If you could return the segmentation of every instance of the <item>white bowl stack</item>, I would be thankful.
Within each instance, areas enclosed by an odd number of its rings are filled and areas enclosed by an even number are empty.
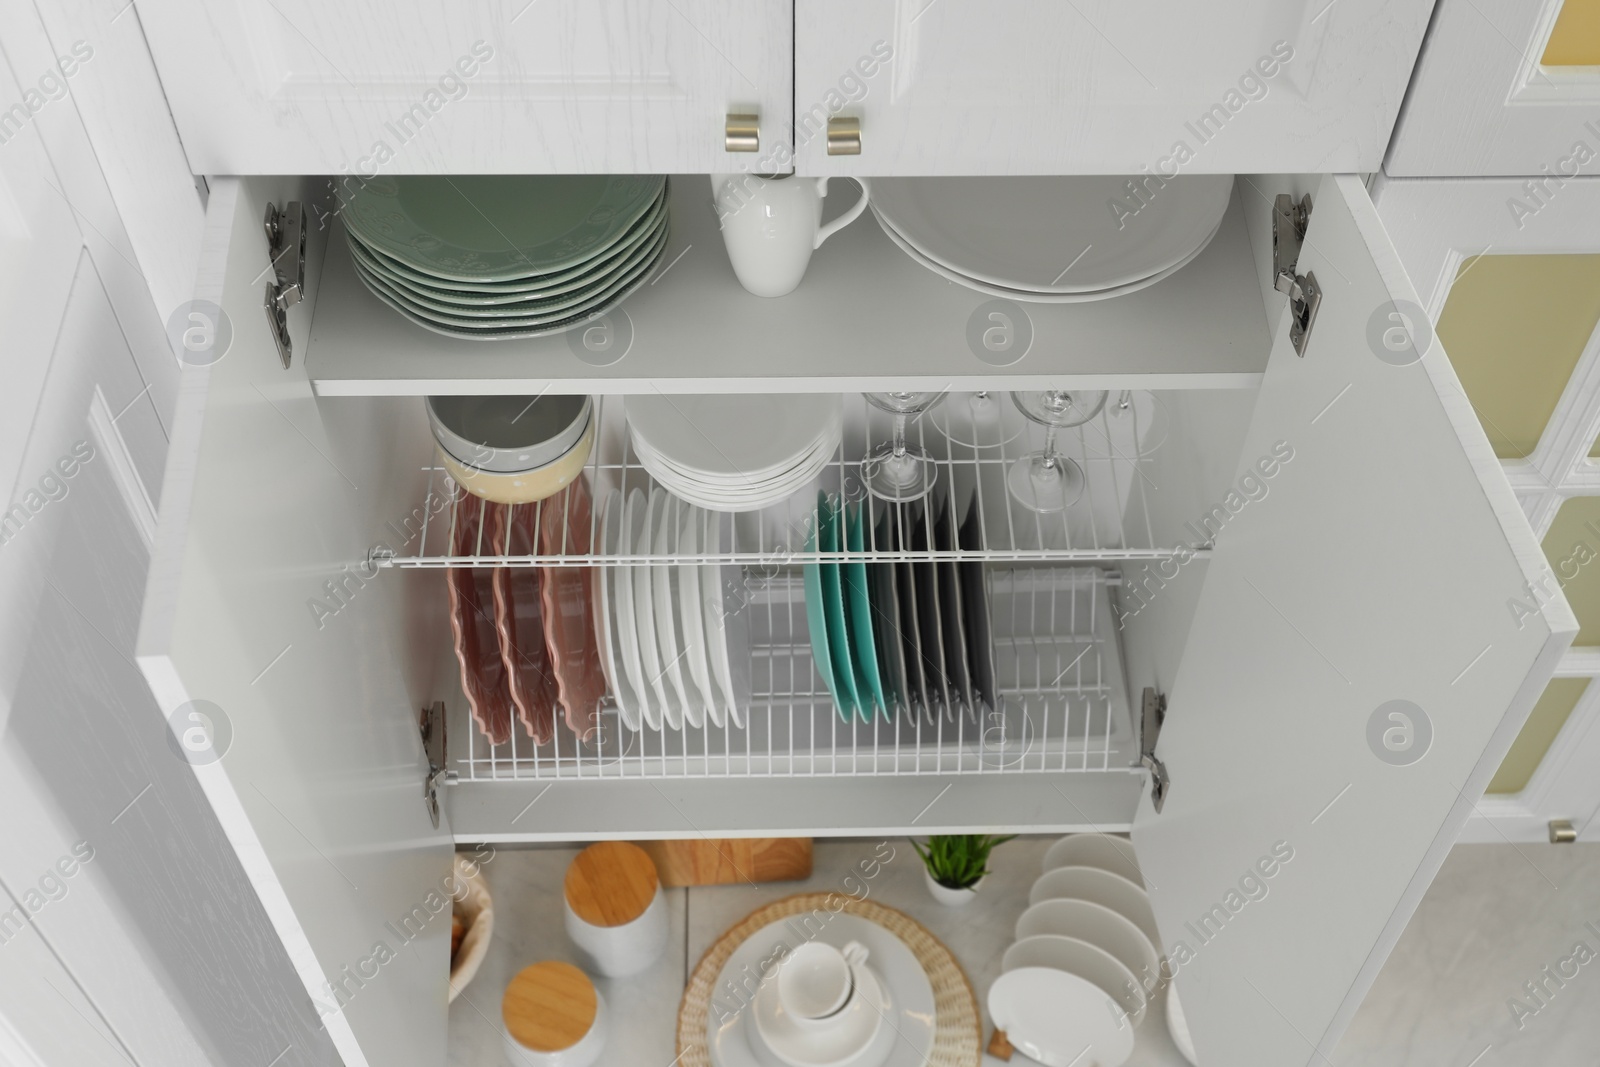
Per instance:
[[[1103,1067],[1118,1067],[1132,1055],[1135,1029],[1145,1021],[1149,1000],[1161,981],[1161,952],[1153,913],[1128,839],[1110,835],[1077,833],[1058,840],[1046,853],[1042,872],[1029,893],[1029,907],[1017,921],[1014,944],[1004,953],[1002,975],[989,992],[990,1014],[1013,1046],[1050,1067],[1064,1067],[1091,1046],[1093,1052],[1080,1062],[1095,1061]]]

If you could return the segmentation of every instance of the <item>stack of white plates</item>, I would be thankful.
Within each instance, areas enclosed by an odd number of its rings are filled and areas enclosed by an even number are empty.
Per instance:
[[[838,394],[803,394],[780,396],[757,394],[669,395],[629,395],[625,408],[632,446],[644,468],[665,488],[682,499],[709,510],[729,512],[749,511],[769,506],[811,486],[838,449],[842,428],[842,400]]]
[[[1200,175],[1167,179],[1139,176],[875,178],[871,185],[871,206],[884,230],[909,257],[945,278],[990,295],[1022,301],[1064,303],[1102,300],[1140,290],[1174,273],[1200,254],[1217,232],[1231,197],[1232,176]]]
[[[378,298],[418,325],[450,336],[489,340],[533,337],[573,328],[604,312],[642,285],[659,260],[668,240],[667,181],[661,176],[522,176],[380,176],[362,183],[342,211],[356,273]]]
[[[1046,854],[1043,873],[1029,893],[1029,907],[1016,922],[1016,941],[1003,956],[1003,974],[989,992],[990,1013],[1014,1046],[1050,1067],[1064,1067],[1084,1054],[1086,1044],[1094,1051],[1082,1061],[1116,1067],[1133,1055],[1134,1031],[1144,1020],[1151,996],[1162,982],[1161,954],[1153,915],[1128,839],[1100,834],[1077,834],[1059,840]]]

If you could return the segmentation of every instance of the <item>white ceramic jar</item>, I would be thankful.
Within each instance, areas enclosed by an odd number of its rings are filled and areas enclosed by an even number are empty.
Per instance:
[[[606,1045],[607,1013],[606,1002],[587,975],[571,964],[547,960],[520,971],[508,985],[502,1005],[507,1062],[522,1067],[594,1067]]]
[[[667,943],[669,922],[665,898],[652,860],[641,848],[625,842],[601,842],[584,849],[569,867],[564,884],[564,918],[566,931],[588,965],[597,973],[613,977],[635,974],[648,968],[660,958]]]

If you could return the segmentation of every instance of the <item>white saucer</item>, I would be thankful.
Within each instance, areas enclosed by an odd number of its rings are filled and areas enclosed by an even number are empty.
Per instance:
[[[893,1044],[880,1067],[924,1067],[933,1043],[935,1023],[934,995],[928,977],[908,947],[887,929],[857,916],[841,914],[831,916],[813,939],[841,948],[854,939],[869,949],[871,962],[895,1008],[885,1020],[884,1031],[893,1036]],[[806,929],[816,931],[820,917],[798,916],[770,924],[751,936],[732,953],[713,984],[713,995],[707,1017],[707,1045],[713,1067],[787,1067],[763,1047],[758,1051],[753,1042],[754,1027],[745,1020],[755,1009],[751,1002],[760,985],[762,961],[773,960],[769,981],[776,981],[775,950],[780,943],[791,950],[807,939]],[[751,990],[741,1001],[728,992],[742,984]]]
[[[989,989],[988,1005],[995,1027],[1004,1031],[1013,1047],[1048,1067],[1080,1067],[1092,1063],[1100,1067],[1120,1067],[1132,1054],[1135,1041],[1133,1027],[1122,1015],[1115,1001],[1089,980],[1067,972],[1043,967],[1024,967],[1002,974]]]
[[[748,1016],[747,1038],[760,1058],[769,1052],[785,1067],[881,1067],[898,1037],[887,1023],[893,1012],[893,1003],[868,961],[857,970],[857,987],[852,999],[826,1030],[813,1030],[795,1021],[782,1007],[774,981],[762,987]]]

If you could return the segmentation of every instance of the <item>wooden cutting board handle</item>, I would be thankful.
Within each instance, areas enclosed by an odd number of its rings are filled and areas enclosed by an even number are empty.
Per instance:
[[[811,838],[766,838],[702,839],[639,842],[653,861],[664,888],[802,880],[811,876],[813,863],[813,843]]]

